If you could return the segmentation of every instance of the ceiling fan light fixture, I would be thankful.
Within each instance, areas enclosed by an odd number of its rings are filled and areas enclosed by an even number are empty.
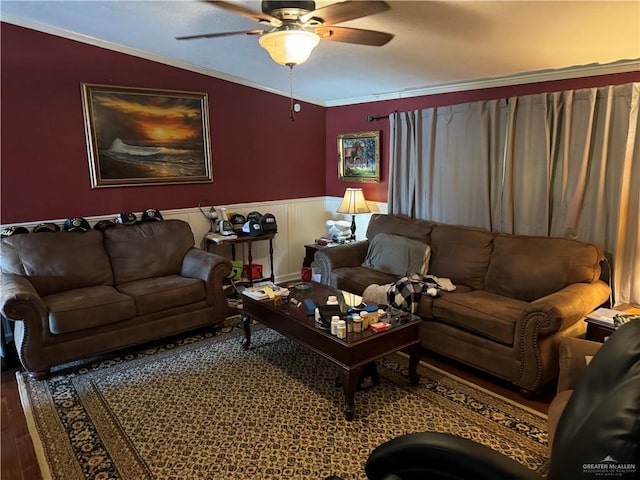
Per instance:
[[[309,57],[312,51],[319,42],[320,38],[317,34],[303,30],[285,30],[272,32],[262,35],[259,39],[259,43],[270,55],[273,60],[278,64],[292,67],[300,64],[306,61]]]

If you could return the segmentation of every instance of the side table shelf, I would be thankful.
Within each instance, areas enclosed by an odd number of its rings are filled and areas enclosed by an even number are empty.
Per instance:
[[[250,273],[252,270],[253,259],[252,252],[252,246],[253,242],[265,241],[269,241],[269,259],[270,273],[269,277],[265,277],[260,279],[255,279],[249,278],[248,284],[252,286],[254,281],[269,280],[273,283],[275,280],[273,262],[273,239],[275,236],[275,232],[262,235],[254,236],[239,236],[236,238],[213,240],[205,236],[204,239],[205,251],[212,252],[215,246],[226,245],[230,245],[231,247],[232,260],[236,261],[236,245],[247,245],[247,261]]]

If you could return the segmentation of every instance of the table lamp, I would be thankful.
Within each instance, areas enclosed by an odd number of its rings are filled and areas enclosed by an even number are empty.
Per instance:
[[[361,188],[347,188],[342,201],[336,213],[352,214],[351,230],[352,234],[351,238],[355,241],[355,234],[356,228],[355,219],[355,215],[361,213],[369,213],[370,210],[367,204]]]

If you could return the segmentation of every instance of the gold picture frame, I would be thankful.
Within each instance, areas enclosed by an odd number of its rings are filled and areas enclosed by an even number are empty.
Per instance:
[[[213,179],[208,116],[208,98],[206,93],[127,87],[81,83],[82,101],[91,184],[91,188],[196,183],[211,183]]]
[[[338,158],[339,180],[346,182],[371,182],[375,183],[380,182],[380,131],[369,131],[367,132],[362,132],[343,134],[338,135]]]

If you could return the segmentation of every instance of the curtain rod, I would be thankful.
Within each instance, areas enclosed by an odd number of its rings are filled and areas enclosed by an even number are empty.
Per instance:
[[[398,111],[396,110],[386,115],[380,115],[376,116],[370,115],[367,117],[367,122],[371,122],[376,121],[383,119],[387,119],[389,115],[390,115],[393,113],[398,113]]]

